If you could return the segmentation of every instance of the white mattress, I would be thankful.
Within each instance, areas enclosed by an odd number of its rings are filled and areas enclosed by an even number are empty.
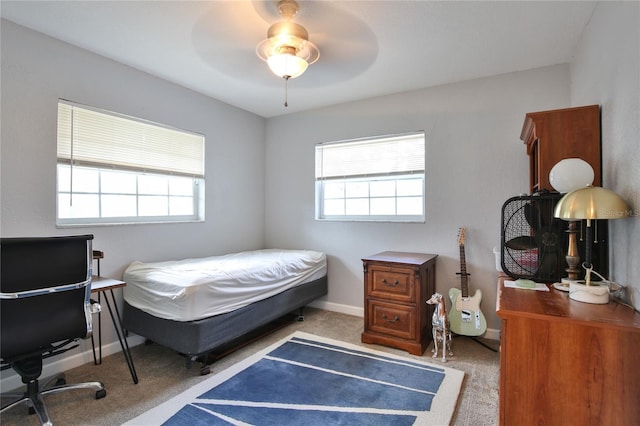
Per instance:
[[[328,272],[325,253],[306,250],[289,250],[267,249],[203,258],[151,263],[132,262],[125,271],[122,279],[128,284],[124,289],[124,299],[131,305],[157,317],[180,321],[191,321],[229,312],[267,298],[303,283],[323,277]]]

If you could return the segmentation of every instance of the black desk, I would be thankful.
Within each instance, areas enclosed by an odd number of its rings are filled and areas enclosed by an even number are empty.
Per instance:
[[[135,369],[126,337],[122,328],[121,319],[113,290],[119,288],[126,286],[126,283],[122,281],[98,276],[92,276],[91,293],[98,293],[98,302],[100,304],[101,294],[108,291],[105,295],[105,301],[120,343],[123,352],[131,374],[134,383],[138,384],[138,378]],[[99,357],[96,357],[94,339],[92,333],[92,343],[94,362],[97,365],[101,364],[102,360],[101,318],[100,314],[98,314],[98,335]],[[109,299],[109,294],[111,297],[111,302]]]

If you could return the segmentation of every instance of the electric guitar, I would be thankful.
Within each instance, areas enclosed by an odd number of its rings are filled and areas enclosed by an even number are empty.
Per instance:
[[[464,250],[465,236],[465,227],[459,228],[458,238],[458,242],[460,253],[460,268],[461,290],[457,288],[451,288],[449,292],[449,297],[451,301],[452,307],[449,313],[450,330],[458,335],[473,336],[478,336],[483,334],[486,330],[487,326],[486,320],[480,309],[480,305],[482,298],[482,294],[480,289],[476,289],[475,294],[470,298],[468,286],[469,275],[466,270],[465,249]]]

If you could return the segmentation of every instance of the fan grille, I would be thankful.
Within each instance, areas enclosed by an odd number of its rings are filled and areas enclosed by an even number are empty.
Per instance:
[[[568,238],[566,233],[567,223],[554,217],[553,213],[555,206],[562,194],[536,194],[528,196],[513,197],[505,202],[502,209],[501,258],[501,264],[503,271],[513,278],[524,278],[549,282],[559,281],[561,277],[566,276],[565,248],[568,242]]]

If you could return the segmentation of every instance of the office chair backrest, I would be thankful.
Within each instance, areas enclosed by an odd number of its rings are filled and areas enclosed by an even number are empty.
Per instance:
[[[92,268],[92,235],[38,238],[2,238],[0,250],[1,297],[0,302],[1,335],[2,343],[0,349],[3,360],[33,352],[37,352],[51,344],[69,339],[84,338],[91,332],[91,319],[88,309]],[[73,288],[63,291],[58,291],[66,286]],[[50,289],[39,294],[38,289]],[[84,286],[79,284],[89,282]]]

